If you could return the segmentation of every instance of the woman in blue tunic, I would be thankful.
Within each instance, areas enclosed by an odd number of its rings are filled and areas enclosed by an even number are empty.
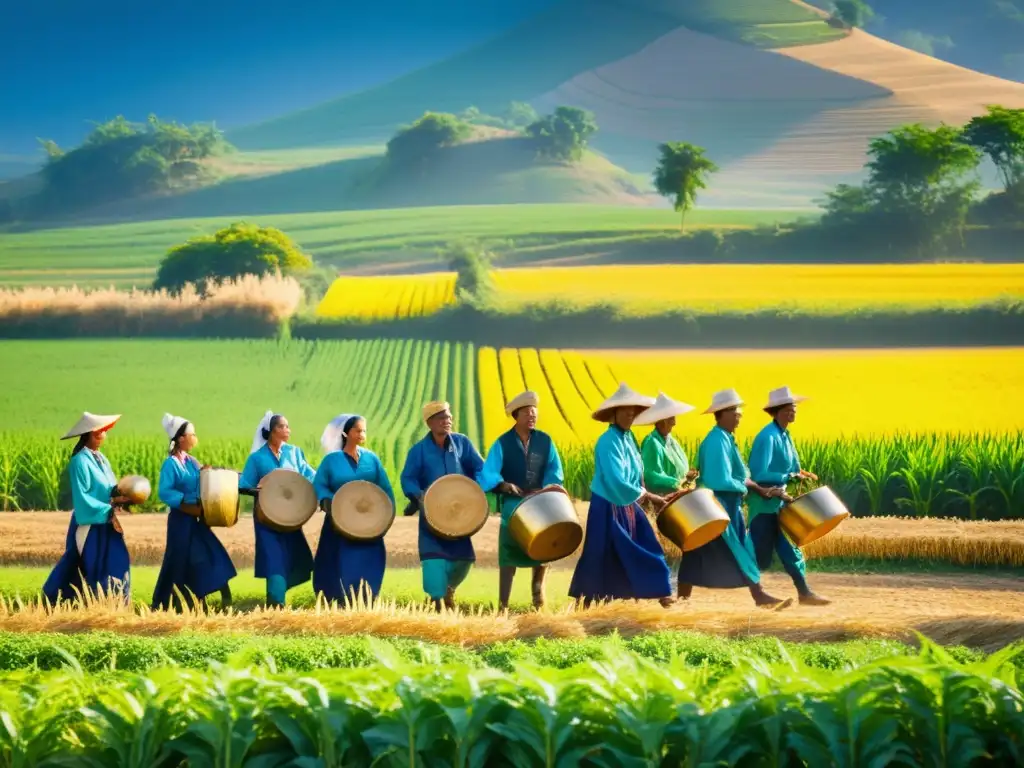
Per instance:
[[[642,484],[643,468],[639,448],[631,430],[635,417],[655,403],[653,399],[636,393],[623,383],[619,389],[594,412],[593,419],[611,424],[595,446],[595,471],[591,486],[591,497],[582,552],[571,581],[569,595],[587,607],[593,600],[622,599],[659,599],[665,607],[672,603],[669,571],[663,551],[640,503],[648,501],[660,506],[665,500],[647,491]]]
[[[284,607],[287,590],[310,580],[313,564],[313,557],[303,531],[280,532],[262,524],[254,514],[255,544],[255,577],[266,579],[267,605]],[[289,444],[290,426],[285,416],[268,411],[258,427],[254,439],[251,453],[247,460],[239,482],[240,490],[257,490],[263,478],[274,470],[282,468],[298,472],[312,482],[316,473],[306,459],[301,449]]]
[[[815,475],[801,468],[799,459],[788,428],[796,419],[796,404],[807,398],[792,393],[788,386],[770,391],[768,403],[764,409],[773,419],[755,437],[749,457],[749,467],[752,479],[763,487],[780,489],[784,492],[789,482],[805,479],[817,479]],[[758,566],[762,570],[770,566],[776,553],[797,590],[799,603],[806,605],[828,605],[831,601],[813,592],[807,584],[805,560],[799,548],[792,543],[780,526],[779,515],[782,505],[789,497],[784,495],[770,498],[752,496],[748,502],[748,527]]]
[[[65,552],[50,574],[42,589],[45,597],[52,605],[63,599],[72,600],[88,591],[97,594],[121,590],[126,601],[130,599],[130,559],[116,511],[119,506],[127,506],[128,498],[115,496],[117,480],[107,459],[100,451],[107,434],[121,415],[103,416],[85,412],[79,421],[61,440],[78,437],[69,465],[69,473],[73,510],[66,539]]]
[[[161,466],[158,490],[159,499],[168,506],[166,547],[152,602],[152,610],[168,610],[173,603],[175,610],[182,610],[182,595],[189,603],[206,609],[206,595],[219,590],[222,600],[222,609],[230,606],[232,598],[228,581],[238,574],[224,546],[204,521],[199,503],[201,465],[190,453],[198,442],[192,423],[183,418],[165,414],[161,423],[170,440],[169,454]]]
[[[383,536],[371,541],[357,541],[346,538],[334,528],[330,513],[330,503],[338,489],[350,481],[357,480],[372,482],[384,490],[394,507],[395,501],[391,484],[377,455],[361,447],[366,441],[366,420],[359,415],[345,414],[331,423],[341,423],[337,439],[328,441],[333,431],[330,424],[324,435],[326,455],[319,467],[313,482],[317,497],[326,512],[314,561],[313,582],[314,592],[323,594],[328,601],[354,601],[366,596],[375,601],[380,591],[386,564],[386,550]]]
[[[730,523],[721,537],[683,555],[678,576],[678,596],[684,600],[690,597],[693,586],[722,589],[747,587],[759,607],[787,607],[793,600],[781,600],[768,594],[760,583],[760,574],[743,517],[742,506],[748,490],[766,497],[780,496],[779,489],[765,489],[752,481],[739,453],[734,434],[741,420],[743,401],[734,389],[715,392],[711,406],[703,413],[714,414],[716,425],[701,443],[698,452],[699,485],[712,491],[730,517]]]

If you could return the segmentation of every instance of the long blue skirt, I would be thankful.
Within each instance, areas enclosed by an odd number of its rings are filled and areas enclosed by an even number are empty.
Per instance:
[[[737,493],[716,493],[715,496],[729,514],[730,523],[724,534],[701,547],[683,554],[678,573],[678,583],[707,588],[724,589],[749,587],[759,583],[759,574],[753,554],[752,544],[749,540],[742,511],[743,494]]]
[[[126,601],[130,598],[130,559],[123,535],[115,530],[112,523],[94,524],[90,526],[81,555],[77,551],[76,536],[79,526],[72,515],[66,539],[65,551],[44,584],[43,594],[50,603],[55,604],[59,599],[72,600],[76,598],[76,587],[81,593],[86,587],[95,594],[101,591],[108,592],[117,587],[123,587]]]
[[[327,600],[341,602],[346,598],[359,598],[369,589],[374,600],[379,594],[386,566],[386,551],[383,537],[365,542],[348,539],[337,532],[333,526],[329,515],[325,515],[324,521],[314,561],[313,584],[315,594],[322,592]]]
[[[179,509],[172,508],[167,515],[167,540],[164,557],[155,588],[152,604],[153,609],[166,609],[170,607],[176,586],[187,600],[192,600],[189,591],[196,597],[200,599],[211,593],[218,591],[238,574],[224,546],[209,527],[199,518],[188,515]]]
[[[664,558],[664,554],[651,525],[641,507],[635,503],[629,507],[615,506],[601,496],[594,494],[590,503],[582,552],[574,572],[569,591],[571,597],[597,599],[653,599],[671,595],[669,569]]]
[[[279,576],[284,578],[288,589],[310,580],[313,564],[313,556],[302,530],[287,532],[278,532],[260,523],[254,514],[255,542],[255,577],[260,578]]]

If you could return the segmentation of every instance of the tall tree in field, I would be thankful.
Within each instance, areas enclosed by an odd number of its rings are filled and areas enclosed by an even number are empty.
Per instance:
[[[704,148],[685,142],[669,142],[659,146],[660,158],[654,174],[654,185],[658,193],[673,200],[674,207],[681,215],[681,230],[684,228],[686,213],[694,207],[698,190],[707,188],[707,179],[710,174],[715,172],[719,169],[711,160],[706,157]]]
[[[951,234],[962,235],[970,205],[979,186],[975,173],[981,156],[979,151],[966,143],[961,129],[944,125],[931,129],[919,124],[904,126],[870,142],[867,190],[875,210],[883,212],[891,217],[920,251],[942,246]]]
[[[968,143],[988,156],[996,167],[1006,191],[1024,193],[1024,109],[1011,109],[999,106],[989,106],[985,115],[975,117],[966,126],[964,137]]]
[[[833,4],[833,18],[836,19],[849,29],[864,27],[875,15],[874,10],[863,0],[836,0]]]

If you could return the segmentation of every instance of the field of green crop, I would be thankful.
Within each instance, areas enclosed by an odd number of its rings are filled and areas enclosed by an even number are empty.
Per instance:
[[[514,241],[520,245],[599,242],[603,240],[668,234],[678,231],[678,218],[672,210],[577,205],[512,205],[504,206],[467,206],[253,216],[260,225],[279,227],[321,262],[347,267],[378,262],[435,261],[433,250],[456,238]],[[231,224],[233,218],[179,219],[8,233],[0,232],[0,285],[112,285],[123,287],[150,285],[160,260],[172,246]],[[796,219],[795,212],[703,210],[692,213],[691,226],[746,227]]]

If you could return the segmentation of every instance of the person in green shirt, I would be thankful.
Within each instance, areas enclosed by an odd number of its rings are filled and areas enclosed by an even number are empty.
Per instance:
[[[634,423],[638,425],[654,425],[654,429],[642,440],[641,447],[644,485],[651,492],[660,496],[668,497],[690,484],[697,476],[697,471],[690,468],[688,459],[682,447],[672,434],[676,421],[676,417],[694,410],[694,406],[669,398],[663,393],[659,393],[654,405],[639,415]],[[671,548],[672,555],[666,552],[666,558],[674,583],[682,554],[675,548]]]

